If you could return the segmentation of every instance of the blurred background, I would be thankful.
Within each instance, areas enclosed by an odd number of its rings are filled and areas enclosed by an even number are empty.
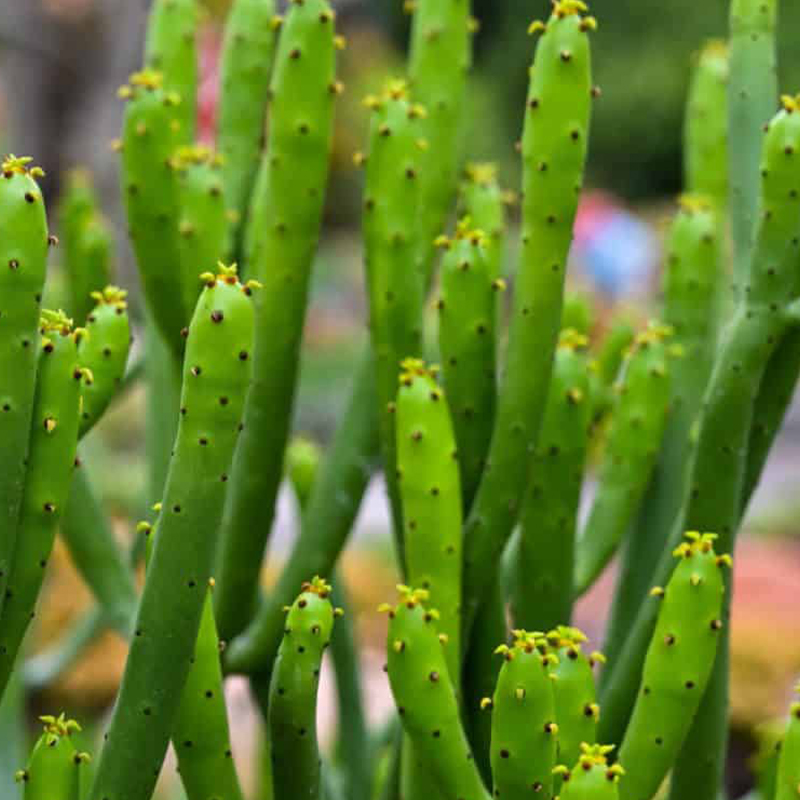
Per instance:
[[[603,93],[595,104],[586,195],[579,213],[570,288],[591,298],[595,311],[593,325],[599,332],[619,308],[642,322],[657,308],[662,232],[682,183],[681,138],[686,93],[693,55],[707,38],[725,36],[728,0],[593,0],[591,10],[601,23],[594,41],[595,78]],[[0,151],[34,156],[48,173],[44,186],[51,210],[56,207],[63,174],[76,165],[91,169],[118,234],[118,283],[137,293],[120,210],[117,160],[109,144],[119,134],[122,108],[115,91],[139,65],[148,0],[0,0]],[[350,45],[342,55],[340,72],[347,89],[339,105],[326,228],[318,258],[303,361],[296,428],[323,442],[329,437],[348,391],[353,361],[365,338],[359,225],[360,177],[351,157],[364,144],[368,117],[360,99],[403,70],[408,23],[400,0],[332,0]],[[793,678],[800,672],[800,619],[795,605],[800,585],[799,524],[800,410],[791,411],[747,521],[747,533],[738,562],[733,642],[734,651],[733,720],[743,773],[754,746],[756,726],[783,712]],[[532,41],[525,33],[530,20],[547,15],[546,0],[472,0],[480,24],[464,140],[470,144],[466,159],[497,161],[504,185],[513,191],[519,184],[519,164],[514,145],[519,135]],[[381,630],[372,613],[395,581],[382,488],[376,484],[369,493],[345,564],[358,608],[369,692],[375,692],[374,714],[385,714],[390,702],[380,669]],[[125,538],[141,508],[145,484],[142,444],[143,395],[138,389],[124,399],[87,442],[90,467]],[[124,658],[125,646],[109,634],[35,704],[44,709],[63,704],[73,715],[100,713],[112,698]],[[202,31],[201,136],[212,142],[217,88],[216,66],[227,0],[207,0]],[[62,552],[62,567],[50,577],[48,611],[37,632],[37,647],[46,646],[90,601]],[[800,3],[781,8],[780,77],[783,92],[800,88],[800,50],[796,45]],[[598,641],[611,584],[608,577],[581,610],[578,622]],[[276,564],[292,539],[296,515],[290,498],[284,497],[275,542]],[[246,718],[248,705],[233,686],[234,713]],[[59,296],[56,252],[50,297]],[[513,234],[508,256],[508,271],[514,267]],[[264,580],[276,571],[270,560]]]

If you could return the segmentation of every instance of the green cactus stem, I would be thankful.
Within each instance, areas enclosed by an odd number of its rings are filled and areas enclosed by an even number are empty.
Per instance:
[[[397,477],[402,505],[407,576],[427,591],[438,608],[437,628],[448,638],[449,645],[445,651],[449,673],[456,687],[460,687],[460,623],[462,498],[457,447],[447,399],[435,379],[435,370],[429,370],[423,361],[407,359],[403,362],[395,408],[397,445]],[[403,746],[403,794],[410,797],[436,792],[434,779],[418,752],[419,743],[408,737]]]
[[[219,274],[203,273],[204,289],[189,328],[183,374],[180,423],[164,492],[158,533],[143,592],[119,696],[90,796],[94,800],[148,800],[152,793],[172,731],[197,638],[222,513],[231,462],[240,426],[244,397],[252,375],[252,349],[254,325],[251,284],[240,285],[234,268],[221,266]]]
[[[337,737],[337,764],[340,768],[342,789],[345,798],[366,799],[371,797],[375,766],[372,760],[364,757],[365,752],[376,753],[380,749],[369,733],[362,691],[360,651],[353,611],[340,574],[335,573],[331,596],[332,603],[343,612],[332,633],[330,653],[335,675],[338,714]],[[392,739],[391,733],[387,738]]]
[[[590,587],[608,563],[638,511],[657,461],[665,432],[670,399],[671,373],[670,363],[672,327],[651,323],[647,330],[638,335],[627,356],[620,380],[616,387],[617,396],[603,459],[599,468],[598,488],[588,519],[577,544],[575,568],[575,592],[580,595]]]
[[[237,451],[216,569],[215,611],[221,636],[228,641],[251,620],[256,600],[260,567],[273,520],[275,500],[283,473],[284,452],[289,433],[311,268],[319,237],[328,174],[335,99],[341,88],[335,77],[336,46],[339,41],[334,32],[334,14],[327,0],[294,1],[282,27],[271,85],[269,140],[256,181],[245,240],[245,263],[248,273],[265,285],[256,305],[257,320],[254,373],[245,413],[245,435]]]
[[[44,731],[35,744],[26,768],[16,773],[16,779],[24,784],[24,800],[49,800],[54,797],[60,800],[80,800],[80,774],[82,766],[91,759],[87,753],[77,751],[71,739],[72,734],[81,730],[77,722],[66,719],[62,713],[59,717],[43,716],[39,719],[44,725]]]
[[[729,56],[727,43],[713,40],[706,44],[698,55],[689,92],[684,127],[685,154],[684,159],[684,181],[687,192],[707,197],[717,215],[724,216],[729,201],[728,170],[728,100]],[[768,113],[772,111],[771,104]]]
[[[761,189],[759,220],[750,273],[750,291],[728,324],[710,380],[696,434],[696,454],[687,487],[689,495],[682,526],[695,529],[718,527],[721,549],[731,551],[739,524],[746,465],[746,451],[753,419],[754,401],[768,363],[783,335],[795,327],[796,243],[800,238],[796,197],[800,183],[800,161],[795,157],[800,149],[800,113],[797,98],[783,97],[783,108],[770,123],[764,139],[761,167]],[[687,739],[686,759],[680,758],[673,781],[706,795],[716,790],[723,769],[727,724],[727,645],[723,636],[707,698],[697,715],[697,726],[705,731],[698,739]],[[637,681],[654,623],[655,609],[652,602],[645,602],[603,693],[604,716],[600,726],[612,733],[619,731],[633,704],[629,684]],[[663,584],[672,566],[663,555],[654,582]],[[677,540],[676,529],[670,537],[670,546]],[[722,617],[728,618],[727,599]]]
[[[439,346],[441,351],[443,378],[452,412],[458,450],[465,510],[470,506],[479,482],[491,438],[496,404],[497,294],[505,288],[504,282],[492,274],[495,265],[490,265],[486,234],[470,227],[470,220],[466,218],[459,223],[454,239],[440,236],[439,244],[445,251],[441,266],[441,294],[437,305],[439,312]]]
[[[302,593],[287,611],[284,637],[277,657],[270,687],[269,721],[274,796],[305,798],[312,800],[320,798],[321,765],[316,733],[316,703],[322,657],[330,642],[334,621],[335,611],[329,599],[331,587],[317,576],[311,583],[304,584]]]
[[[461,541],[461,492],[456,442],[445,393],[437,384],[433,373],[422,361],[407,359],[403,364],[396,404],[397,456],[398,479],[403,508],[407,569],[409,576],[426,590],[439,612],[438,629],[448,637],[450,645],[446,651],[449,672],[455,684],[459,684],[460,665]]]
[[[222,172],[229,223],[231,255],[237,259],[241,236],[247,221],[247,211],[260,158],[265,127],[265,120],[274,53],[281,21],[275,14],[275,0],[236,0],[232,6],[226,21],[220,67],[220,82],[221,90],[219,99],[217,145],[224,159]]]
[[[796,98],[784,96],[782,109],[769,124],[764,140],[760,170],[761,182],[758,222],[750,274],[749,291],[726,328],[706,395],[697,433],[696,455],[688,486],[689,495],[684,523],[687,528],[700,529],[718,526],[721,550],[732,551],[739,523],[746,468],[746,450],[752,425],[755,399],[767,365],[785,333],[797,328],[795,298],[797,254],[796,242],[800,240],[796,199],[800,182],[800,164],[795,156],[800,148],[800,107]],[[725,633],[719,647],[713,676],[682,755],[673,773],[673,787],[685,787],[706,794],[716,790],[723,771],[727,730],[728,647]],[[645,602],[639,615],[646,627],[640,631],[638,619],[626,646],[636,653],[635,661],[641,665],[640,646],[651,624],[652,606]],[[668,574],[669,566],[659,565],[656,582],[663,583],[659,576]],[[728,591],[722,617],[727,620],[730,596]]]
[[[69,313],[81,323],[85,321],[94,304],[91,294],[107,285],[110,279],[113,240],[108,223],[98,210],[98,202],[89,176],[84,170],[74,170],[67,177],[66,187],[59,206],[60,243],[63,254],[63,265],[67,275],[70,302]]]
[[[614,403],[613,387],[617,381],[624,358],[635,338],[635,329],[630,320],[624,315],[618,315],[613,321],[599,347],[595,361],[595,367],[590,375],[592,384],[591,394],[593,410],[592,414],[593,424],[601,421],[610,411]]]
[[[120,90],[120,95],[126,102],[121,148],[122,160],[121,182],[130,236],[142,281],[146,301],[154,322],[176,359],[181,357],[184,341],[180,334],[190,316],[184,305],[178,246],[178,192],[172,158],[180,142],[178,109],[181,102],[176,95],[164,89],[164,76],[157,72],[140,72],[131,76],[129,83]]]
[[[592,334],[594,323],[594,309],[591,296],[582,292],[573,291],[565,294],[562,316],[562,329],[574,329],[578,334],[588,337]]]
[[[0,791],[3,797],[9,800],[21,800],[21,789],[15,778],[15,772],[24,761],[26,751],[28,747],[26,724],[26,711],[22,676],[16,672],[0,702]]]
[[[546,638],[548,648],[557,658],[550,667],[555,696],[556,720],[558,727],[558,763],[573,764],[579,760],[582,751],[581,744],[595,745],[596,733],[600,712],[596,699],[593,669],[596,664],[605,662],[603,655],[597,652],[585,653],[582,647],[588,639],[583,632],[573,627],[559,626],[548,633]]]
[[[571,618],[573,598],[573,574],[578,511],[591,417],[591,404],[589,394],[589,365],[585,350],[589,341],[572,329],[562,332],[556,355],[543,424],[531,462],[529,483],[524,495],[520,517],[520,537],[514,566],[516,573],[511,602],[515,624],[531,629],[548,630]]]
[[[559,659],[550,654],[543,654],[539,651],[540,635],[515,629],[513,644],[499,646],[496,652],[504,658],[493,697],[483,700],[484,707],[491,708],[492,718],[491,758],[495,797],[507,797],[516,800],[540,793],[545,798],[552,798],[553,772],[556,762],[558,731],[553,683],[548,669]]]
[[[712,368],[718,336],[718,322],[716,313],[717,289],[720,284],[720,235],[717,214],[711,200],[698,196],[683,196],[668,235],[663,286],[664,300],[663,319],[674,331],[673,343],[682,349],[683,356],[670,362],[671,388],[670,410],[659,458],[632,534],[626,542],[605,648],[611,658],[615,658],[648,588],[674,521],[675,510],[681,506],[693,448],[690,433],[699,413]]]
[[[198,271],[213,270],[216,264],[224,257],[228,241],[228,224],[223,193],[222,157],[202,145],[180,147],[171,160],[177,176],[180,213],[178,224],[180,267],[183,296],[183,305],[188,314],[192,314],[199,295],[197,277]]]
[[[207,591],[192,664],[184,686],[172,733],[172,739],[178,760],[178,771],[189,800],[243,800],[231,749],[227,711],[223,689],[222,674],[219,655],[221,649],[214,618],[212,597],[213,579]]]
[[[173,351],[169,348],[160,332],[149,316],[145,331],[145,376],[147,387],[145,427],[145,450],[148,465],[147,498],[149,504],[159,499],[163,490],[169,467],[171,452],[178,426],[181,388],[181,375],[177,369]]]
[[[491,759],[491,740],[492,718],[481,707],[481,700],[494,692],[502,662],[495,657],[494,650],[496,643],[507,637],[507,617],[505,595],[500,580],[496,580],[477,613],[462,666],[462,712],[468,737],[485,786],[492,786]]]
[[[781,747],[777,775],[777,789],[774,800],[795,800],[800,794],[800,703],[794,703],[790,710],[790,718]],[[796,691],[800,694],[800,685]]]
[[[40,302],[45,280],[48,245],[48,230],[43,197],[37,182],[44,174],[40,168],[31,165],[32,158],[9,155],[0,162],[0,425],[0,612],[3,608],[6,587],[17,535],[17,521],[25,477],[25,463],[34,398],[37,351],[36,344]]]
[[[733,0],[730,5],[730,44],[728,93],[729,169],[731,228],[734,248],[733,279],[735,292],[741,295],[748,281],[752,253],[758,220],[759,166],[764,126],[772,117],[778,97],[776,51],[777,0]]]
[[[434,241],[444,228],[456,195],[463,140],[463,117],[468,75],[471,64],[471,40],[475,25],[470,15],[471,0],[415,0],[405,6],[413,13],[408,72],[413,97],[429,110],[429,114],[422,122],[422,135],[430,145],[422,157],[419,230],[420,251],[417,259],[426,282],[432,272],[435,254]]]
[[[608,755],[614,750],[614,745],[596,745],[582,744],[581,755],[572,769],[564,765],[557,766],[555,773],[563,779],[563,790],[559,796],[561,800],[617,800],[621,796],[619,789],[626,772],[619,764],[608,765]]]
[[[730,557],[717,555],[714,549],[715,535],[688,533],[686,541],[673,553],[679,561],[665,589],[657,588],[653,591],[661,603],[658,620],[646,657],[638,698],[619,753],[619,760],[627,772],[620,790],[621,800],[648,800],[653,797],[677,756],[690,727],[710,677],[723,624],[721,618],[724,587],[722,569],[730,564]]]
[[[35,607],[61,515],[67,501],[77,447],[79,401],[82,383],[90,374],[80,367],[76,341],[84,331],[72,329],[72,322],[61,312],[42,311],[36,389],[27,459],[27,470],[19,521],[18,536],[6,589],[6,599],[0,619],[0,698],[5,689],[26,632],[35,614]]]
[[[483,785],[460,721],[455,686],[449,675],[444,648],[450,646],[442,641],[446,638],[437,631],[437,613],[423,605],[429,595],[423,590],[413,590],[401,585],[399,603],[393,607],[388,605],[380,607],[390,616],[387,639],[388,671],[392,691],[405,732],[413,744],[415,754],[424,769],[430,773],[443,796],[471,800],[488,800],[489,795]]]
[[[402,563],[403,541],[402,514],[395,471],[397,459],[394,413],[398,367],[404,358],[420,356],[424,283],[417,271],[409,268],[419,255],[420,186],[423,140],[422,120],[427,111],[410,101],[405,82],[392,81],[382,96],[367,98],[366,103],[373,112],[370,134],[370,150],[366,160],[363,225],[371,339],[376,358],[378,409],[384,469],[394,521],[395,534]]]
[[[480,601],[494,577],[494,567],[511,533],[527,477],[528,454],[537,437],[545,409],[553,357],[559,333],[566,263],[586,155],[592,90],[588,33],[597,25],[592,17],[583,16],[584,4],[563,0],[555,5],[549,23],[532,25],[533,30],[546,29],[538,44],[531,75],[522,145],[524,194],[521,260],[517,276],[505,371],[493,437],[484,475],[466,526],[465,540],[464,607],[465,627],[469,629]]]
[[[318,445],[310,439],[303,437],[295,437],[289,444],[286,453],[286,473],[291,483],[298,501],[301,511],[305,511],[312,493],[322,461],[322,454]]]
[[[71,483],[69,496],[61,520],[60,533],[68,549],[73,563],[103,610],[105,624],[109,625],[126,637],[130,634],[130,628],[138,599],[133,574],[122,553],[111,526],[93,487],[85,465],[79,458]]]
[[[373,472],[379,447],[376,412],[377,408],[374,364],[369,353],[358,365],[350,402],[326,456],[303,517],[301,532],[277,584],[261,604],[255,617],[244,633],[230,643],[225,653],[225,665],[229,671],[257,674],[259,683],[268,683],[270,670],[280,644],[284,624],[283,606],[292,602],[297,586],[310,574],[322,574],[332,571],[352,528],[364,491]]]
[[[460,206],[464,217],[469,218],[476,229],[483,231],[486,237],[484,242],[488,272],[493,280],[503,277],[504,272],[507,228],[506,207],[514,201],[511,194],[502,190],[498,181],[496,164],[490,163],[474,163],[467,166],[460,190]]]
[[[180,127],[180,143],[187,144],[194,141],[197,112],[198,58],[196,41],[198,20],[198,10],[196,0],[155,0],[149,14],[145,43],[145,68],[164,74],[164,86],[167,91],[175,93],[180,100],[177,116]]]
[[[131,343],[131,335],[127,309],[127,292],[114,286],[107,286],[104,290],[92,292],[92,298],[96,304],[86,319],[86,335],[79,338],[78,351],[81,364],[90,370],[91,378],[84,381],[81,399],[79,438],[85,436],[101,417],[122,384]]]

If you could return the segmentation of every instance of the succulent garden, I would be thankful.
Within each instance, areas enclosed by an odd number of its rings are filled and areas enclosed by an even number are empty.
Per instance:
[[[355,163],[363,172],[361,236],[370,341],[351,369],[352,390],[331,442],[324,448],[296,435],[297,383],[312,273],[322,228],[337,100],[347,90],[337,76],[337,58],[345,47],[330,0],[291,0],[282,17],[272,0],[234,0],[225,25],[215,149],[197,143],[198,11],[195,0],[154,0],[141,67],[118,92],[125,109],[117,152],[128,232],[147,323],[129,319],[128,290],[112,284],[113,237],[88,173],[72,174],[50,228],[41,185],[47,166],[28,156],[4,156],[0,181],[0,737],[9,743],[23,735],[19,701],[25,683],[54,681],[101,629],[114,629],[128,644],[125,668],[112,710],[92,739],[67,707],[42,716],[34,747],[11,769],[23,800],[151,800],[162,772],[176,769],[187,800],[522,800],[715,800],[724,796],[729,734],[730,616],[737,534],[800,375],[800,96],[777,84],[777,0],[731,0],[729,40],[709,42],[697,57],[686,109],[684,189],[669,223],[659,317],[640,327],[621,314],[600,337],[590,334],[580,302],[565,296],[568,260],[600,89],[592,78],[592,40],[599,21],[582,0],[553,0],[547,16],[530,24],[532,60],[520,142],[522,185],[501,189],[493,164],[471,162],[465,113],[475,20],[468,0],[406,1],[412,39],[404,72],[364,100],[372,123]],[[378,730],[366,725],[347,582],[339,563],[370,478],[383,471],[400,585],[373,614],[387,625],[383,661],[396,711]],[[146,388],[147,509],[125,549],[83,461],[86,437],[114,404],[141,385]],[[45,659],[27,651],[58,534],[95,604]],[[757,800],[800,799],[800,708],[794,704],[762,759]],[[245,679],[258,710],[263,753],[257,796],[242,780],[225,680]],[[297,539],[268,584],[261,579],[281,485],[287,480],[301,510]],[[618,564],[605,634],[593,642],[574,625],[573,609],[614,560]],[[318,692],[324,660],[335,671],[340,723],[333,748],[322,748],[318,731]],[[67,274],[64,309],[42,307],[49,262],[56,254]],[[520,220],[513,270],[505,269],[512,215]],[[134,328],[145,340],[130,359]],[[578,513],[591,476],[588,512]]]

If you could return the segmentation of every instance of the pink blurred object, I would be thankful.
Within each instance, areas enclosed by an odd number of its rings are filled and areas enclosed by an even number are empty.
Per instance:
[[[222,45],[222,37],[220,28],[216,25],[205,25],[199,33],[199,71],[197,137],[200,143],[210,146],[214,146],[216,135],[216,125],[219,90],[219,62]]]

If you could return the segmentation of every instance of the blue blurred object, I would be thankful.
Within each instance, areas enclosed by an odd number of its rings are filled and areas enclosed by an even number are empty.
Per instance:
[[[575,226],[575,237],[571,255],[574,265],[591,285],[610,302],[626,296],[643,294],[649,289],[654,268],[658,261],[659,251],[656,235],[648,224],[616,203],[612,198],[603,193],[593,193],[587,195],[581,204]]]

